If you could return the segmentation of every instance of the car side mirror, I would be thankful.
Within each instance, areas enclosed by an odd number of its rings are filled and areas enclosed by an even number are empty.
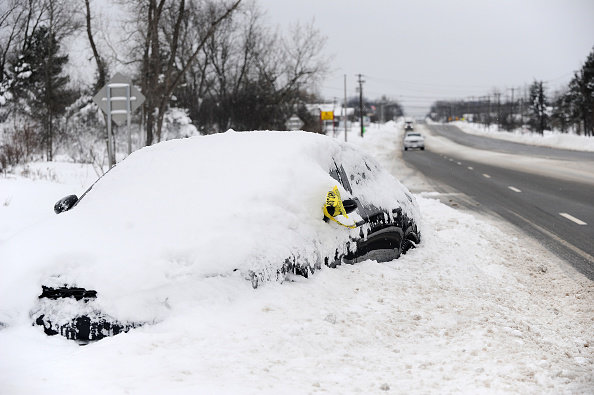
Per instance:
[[[357,204],[355,200],[349,199],[342,201],[345,211],[348,214],[352,212],[357,208]]]
[[[76,195],[69,195],[59,200],[54,206],[54,210],[56,214],[58,214],[69,210],[77,203],[79,199]]]

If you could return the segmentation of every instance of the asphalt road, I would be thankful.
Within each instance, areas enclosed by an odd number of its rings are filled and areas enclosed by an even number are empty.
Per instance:
[[[594,161],[594,152],[576,151],[524,144],[498,139],[484,137],[465,133],[457,127],[453,125],[443,124],[445,125],[426,125],[431,131],[449,139],[455,143],[478,149],[512,154],[517,155],[522,155],[552,159],[557,159],[569,161]]]
[[[590,279],[594,281],[594,185],[587,181],[579,182],[533,174],[522,170],[521,166],[511,170],[508,162],[504,168],[496,163],[476,162],[457,158],[455,150],[450,150],[447,154],[434,152],[429,147],[424,151],[408,151],[403,153],[404,160],[429,178],[446,185],[463,194],[464,198],[459,199],[459,203],[473,209],[497,214],[535,238]],[[594,154],[574,151],[551,149],[468,135],[451,125],[429,125],[430,133],[442,136],[474,149],[497,151],[520,156],[531,156],[568,161],[583,161],[584,166],[591,166],[594,172]]]

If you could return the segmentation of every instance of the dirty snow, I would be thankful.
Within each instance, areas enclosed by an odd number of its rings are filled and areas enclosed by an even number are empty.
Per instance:
[[[591,393],[594,386],[594,284],[513,228],[494,220],[454,209],[439,202],[427,183],[399,160],[401,129],[398,124],[390,123],[380,127],[370,126],[364,139],[349,135],[349,140],[375,155],[377,160],[415,191],[423,216],[423,244],[399,259],[382,265],[372,261],[320,271],[310,278],[282,284],[274,283],[255,290],[242,277],[210,278],[201,282],[200,300],[160,324],[145,327],[82,347],[57,336],[47,338],[39,328],[27,325],[11,326],[0,330],[0,392],[14,394],[59,392],[64,393],[301,393]],[[55,169],[55,182],[12,176],[0,180],[0,205],[1,243],[11,243],[10,236],[45,218],[40,206],[51,210],[57,192],[81,190],[74,176],[60,177],[65,168]],[[86,170],[71,164],[72,171]],[[40,240],[30,240],[32,249]]]

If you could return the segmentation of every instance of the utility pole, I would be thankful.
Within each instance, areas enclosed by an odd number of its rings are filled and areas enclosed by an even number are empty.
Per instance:
[[[490,128],[491,126],[491,95],[487,96],[487,98],[489,105],[489,116],[487,118],[487,127]]]
[[[333,129],[333,137],[336,137],[336,125],[335,120],[336,118],[334,114],[335,114],[335,109],[337,101],[337,97],[334,97],[333,100],[333,117],[332,121]]]
[[[495,94],[497,101],[497,124],[499,128],[501,125],[501,116],[500,101],[500,97],[501,93],[497,92]]]
[[[524,121],[524,117],[523,114],[524,110],[523,106],[524,100],[522,96],[519,101],[520,122],[520,127],[523,128]]]
[[[364,133],[363,112],[363,90],[362,85],[365,81],[362,78],[362,74],[358,74],[359,91],[360,95],[360,129],[361,137],[363,137]]]
[[[515,112],[514,114],[515,107],[514,96],[515,88],[511,88],[511,120],[510,118],[511,129],[513,129],[515,125]]]
[[[481,119],[483,126],[487,126],[487,96],[481,96],[479,99],[481,104],[480,107]]]
[[[347,76],[345,73],[344,78],[344,116],[343,118],[344,126],[345,142],[347,142],[347,124],[348,120],[347,113]]]

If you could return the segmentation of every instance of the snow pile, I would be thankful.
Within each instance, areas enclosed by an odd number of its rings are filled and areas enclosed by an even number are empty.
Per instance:
[[[273,283],[255,290],[240,276],[202,278],[196,282],[194,300],[164,321],[82,347],[58,336],[46,337],[39,328],[23,324],[0,329],[0,388],[7,393],[120,393],[343,393],[591,393],[594,383],[593,284],[511,227],[449,208],[436,200],[438,193],[427,192],[416,197],[423,214],[423,244],[397,260],[382,264],[371,261],[319,271],[308,279],[296,278],[294,282]],[[351,139],[392,169],[407,172],[399,157],[400,131],[394,127],[370,128],[364,140]],[[49,184],[40,181],[38,196],[49,192]],[[0,192],[8,180],[0,179]],[[185,275],[180,261],[178,276]],[[127,276],[118,270],[115,276]]]
[[[196,136],[200,134],[195,126],[193,125],[187,109],[173,107],[168,109],[164,115],[163,132],[163,141],[168,140]]]
[[[334,163],[342,164],[350,175],[354,195],[365,205],[372,203],[390,212],[400,202],[404,212],[411,219],[419,216],[405,189],[370,158],[365,158],[354,148],[327,137],[303,132],[228,132],[224,134],[169,141],[137,151],[102,178],[73,210],[60,215],[11,242],[0,251],[0,267],[7,275],[0,277],[0,321],[7,323],[28,321],[32,295],[38,295],[42,285],[58,287],[66,284],[98,291],[97,307],[107,314],[124,321],[139,322],[161,321],[172,312],[194,302],[198,280],[215,276],[249,277],[251,273],[274,277],[286,259],[294,257],[302,264],[320,266],[324,257],[333,257],[337,248],[343,248],[350,239],[358,236],[360,229],[350,230],[323,222],[321,207],[328,191],[339,183],[328,174]],[[24,254],[33,239],[37,247]],[[350,198],[349,192],[341,188],[343,199]]]
[[[500,130],[497,125],[492,125],[488,127],[479,124],[462,121],[457,121],[450,123],[457,126],[466,133],[478,135],[526,144],[573,150],[594,152],[594,137],[566,133],[562,133],[555,131],[545,131],[543,135],[526,130],[518,130],[511,132]]]

